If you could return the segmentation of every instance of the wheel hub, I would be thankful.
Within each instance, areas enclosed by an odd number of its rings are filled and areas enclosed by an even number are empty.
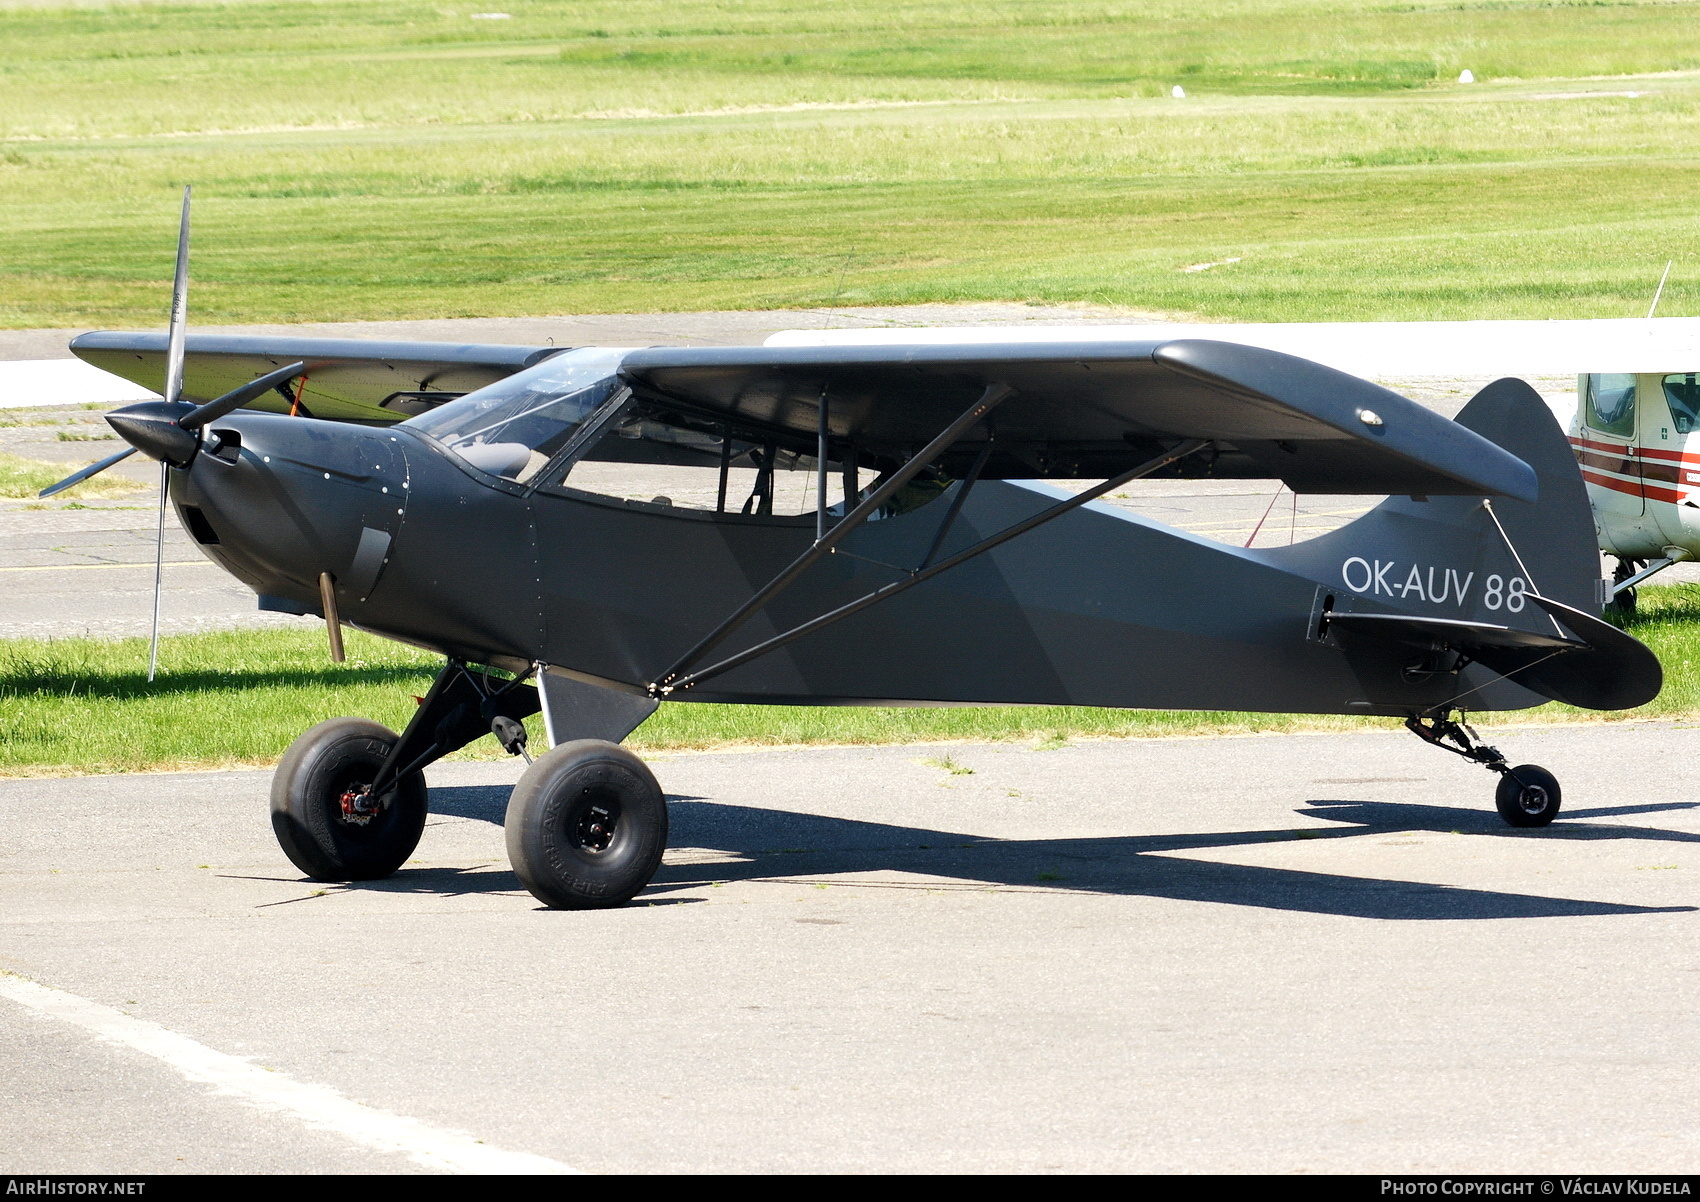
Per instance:
[[[1520,807],[1527,813],[1531,815],[1538,815],[1546,808],[1548,801],[1547,791],[1539,785],[1531,785],[1520,788],[1518,800]]]
[[[605,804],[593,802],[584,810],[577,825],[576,838],[580,846],[587,850],[599,852],[604,851],[611,845],[617,822],[617,814]]]
[[[380,812],[381,806],[370,785],[361,785],[344,790],[338,799],[342,820],[348,824],[365,827]]]

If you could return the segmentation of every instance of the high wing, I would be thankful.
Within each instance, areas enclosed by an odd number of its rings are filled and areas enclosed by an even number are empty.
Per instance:
[[[691,348],[652,348],[628,353],[622,371],[638,390],[709,415],[730,417],[790,449],[812,454],[822,395],[827,397],[830,435],[854,444],[860,457],[900,462],[933,437],[991,384],[1014,389],[988,423],[994,445],[980,474],[985,478],[1107,478],[1143,462],[1181,440],[1208,439],[1213,447],[1167,470],[1184,477],[1280,478],[1298,492],[1535,497],[1535,474],[1526,464],[1478,435],[1385,388],[1305,359],[1250,346],[1194,339],[1017,344]],[[301,408],[316,418],[375,423],[399,421],[533,365],[565,348],[269,336],[189,335],[183,397],[204,402],[297,359],[308,364]],[[97,367],[155,389],[163,383],[167,335],[153,332],[93,332],[72,341],[73,354]],[[978,456],[982,432],[957,445],[942,461],[943,469],[963,475]],[[295,393],[254,401],[252,408],[287,411]]]
[[[183,399],[205,402],[280,367],[301,360],[308,365],[301,408],[315,418],[384,424],[399,421],[517,372],[557,352],[560,348],[510,345],[409,342],[282,336],[191,334],[187,336]],[[72,353],[94,366],[159,392],[164,382],[167,336],[164,332],[100,332],[85,333],[70,342]],[[289,399],[280,393],[252,403],[249,408],[286,412],[296,391],[292,386]]]
[[[1349,373],[1372,378],[1405,377],[1556,376],[1599,372],[1616,373],[1690,372],[1700,360],[1700,317],[1669,318],[1277,323],[1168,323],[1109,325],[935,327],[783,331],[768,338],[767,346],[995,345],[1017,341],[1078,343],[1204,339],[1237,343],[1299,356]]]
[[[1187,340],[1021,344],[662,348],[634,351],[623,360],[622,372],[641,395],[670,400],[684,409],[731,417],[782,446],[812,455],[824,397],[830,438],[868,456],[901,463],[995,384],[1014,389],[985,423],[993,444],[981,474],[985,478],[1109,478],[1189,439],[1209,439],[1213,450],[1181,461],[1168,475],[1280,478],[1297,492],[1536,497],[1536,473],[1521,460],[1466,428],[1376,384],[1304,359],[1241,344]],[[962,476],[983,449],[984,431],[959,444],[943,461],[944,470]]]

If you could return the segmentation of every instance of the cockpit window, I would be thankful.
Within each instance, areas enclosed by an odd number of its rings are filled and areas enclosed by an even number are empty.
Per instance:
[[[1626,438],[1633,438],[1635,431],[1635,405],[1636,377],[1632,374],[1591,374],[1585,377],[1586,385],[1585,405],[1587,425],[1594,429]]]
[[[779,446],[756,429],[730,428],[722,417],[685,411],[663,401],[632,399],[605,426],[599,438],[538,482],[546,491],[557,488],[663,507],[717,514],[792,517],[815,513],[819,484],[815,457],[800,448]],[[837,459],[828,459],[828,512],[841,512],[844,492],[858,493],[857,469]]]
[[[1663,390],[1676,432],[1680,435],[1687,435],[1700,426],[1700,375],[1690,373],[1664,376]]]
[[[433,437],[477,468],[517,482],[527,482],[564,448],[585,420],[623,387],[616,373],[627,348],[585,348],[565,352],[404,423],[407,427]]]

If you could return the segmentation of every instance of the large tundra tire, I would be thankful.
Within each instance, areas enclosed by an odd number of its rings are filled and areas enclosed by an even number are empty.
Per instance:
[[[317,880],[338,882],[379,879],[391,875],[407,860],[418,844],[428,813],[427,789],[421,773],[414,773],[398,782],[384,797],[372,798],[369,787],[399,735],[380,724],[357,717],[330,719],[309,729],[290,745],[274,774],[271,793],[271,815],[274,832],[285,854],[303,873]]]
[[[546,906],[563,909],[599,909],[623,905],[647,885],[661,863],[669,832],[665,798],[652,773],[636,755],[610,742],[582,740],[562,744],[532,763],[511,793],[505,821],[506,842],[512,867],[525,887]]]

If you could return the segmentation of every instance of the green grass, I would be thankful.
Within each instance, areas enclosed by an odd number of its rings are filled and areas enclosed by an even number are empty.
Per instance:
[[[1205,91],[1269,94],[1401,91],[1453,78],[1467,66],[1481,79],[1570,77],[1700,68],[1691,6],[1685,4],[1316,0],[1124,0],[1110,3],[1028,0],[941,5],[923,0],[869,0],[846,6],[814,0],[585,0],[509,4],[510,21],[477,21],[465,10],[406,2],[0,5],[8,40],[0,132],[60,136],[311,125],[485,123],[548,120],[612,111],[683,112],[758,104],[997,97],[1154,94],[1179,81]]]
[[[197,185],[195,320],[207,323],[994,300],[1094,303],[1229,319],[1617,316],[1641,314],[1666,259],[1678,258],[1660,312],[1679,316],[1700,307],[1700,4],[1238,0],[1091,4],[1036,0],[945,6],[910,0],[687,0],[513,5],[507,22],[403,2],[0,6],[8,53],[0,68],[0,326],[158,325],[163,320],[177,188]],[[1242,261],[1200,274],[1180,267],[1231,258]],[[1467,65],[1483,83],[1454,82]]]
[[[66,463],[51,463],[0,452],[0,498],[33,498],[43,489],[71,474],[78,465]],[[144,487],[122,477],[101,474],[56,495],[74,500],[122,496]],[[107,448],[109,454],[119,448]]]
[[[347,714],[370,717],[400,730],[441,661],[417,650],[350,630],[347,665],[328,663],[322,631],[314,628],[176,636],[162,640],[160,677],[146,683],[146,640],[11,640],[0,642],[0,775],[20,776],[271,765],[298,734],[318,721]],[[1397,726],[1392,720],[1327,716],[1093,709],[1084,707],[889,708],[752,706],[665,704],[629,741],[641,752],[816,744],[890,744],[962,741],[1025,741],[1042,751],[1080,739],[1354,730]],[[1657,701],[1635,710],[1600,714],[1557,705],[1505,714],[1506,723],[1700,718],[1700,585],[1643,589],[1642,612],[1631,627],[1666,663],[1667,687]],[[502,758],[493,738],[460,752],[460,758]],[[947,755],[934,764],[949,773],[959,768]]]

